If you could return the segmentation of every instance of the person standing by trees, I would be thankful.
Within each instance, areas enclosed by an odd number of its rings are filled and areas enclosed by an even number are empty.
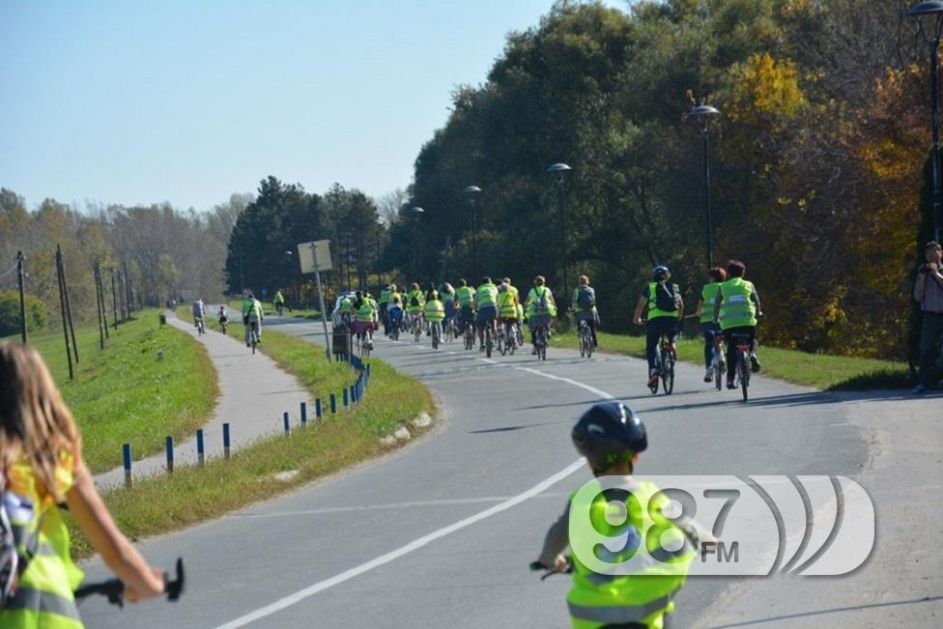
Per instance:
[[[919,372],[920,380],[913,390],[915,394],[920,394],[933,384],[933,362],[938,342],[943,332],[943,275],[941,265],[943,258],[943,248],[936,240],[926,243],[924,250],[926,263],[921,266],[913,291],[913,298],[920,303],[922,318],[921,323]]]

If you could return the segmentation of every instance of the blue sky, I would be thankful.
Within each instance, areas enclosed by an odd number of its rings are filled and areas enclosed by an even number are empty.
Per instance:
[[[552,5],[552,0],[365,0],[191,1],[0,0],[0,185],[25,196],[31,208],[48,196],[83,208],[87,202],[133,205],[168,201],[177,207],[207,210],[238,192],[250,192],[269,174],[320,193],[336,181],[376,197],[410,184],[413,162],[420,148],[447,119],[450,95],[456,85],[482,83],[494,59],[502,53],[506,33],[535,26]],[[625,2],[610,0],[606,4],[624,8]]]

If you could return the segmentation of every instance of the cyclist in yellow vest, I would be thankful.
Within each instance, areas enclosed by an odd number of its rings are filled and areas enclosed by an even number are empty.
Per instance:
[[[498,287],[498,291],[497,304],[499,316],[499,325],[502,327],[505,339],[505,343],[509,346],[516,343],[516,326],[518,322],[518,313],[517,309],[518,305],[517,296],[512,292],[511,287],[508,283],[502,282]]]
[[[438,291],[433,290],[429,294],[430,299],[426,303],[424,307],[424,314],[425,320],[430,324],[430,334],[434,334],[437,332],[433,328],[437,327],[438,338],[442,339],[442,323],[446,316],[445,306],[439,298]]]
[[[722,267],[714,267],[709,270],[708,274],[710,281],[702,287],[701,295],[695,311],[695,316],[698,316],[704,340],[704,354],[706,371],[703,382],[711,382],[713,377],[711,366],[713,356],[715,335],[720,332],[720,325],[714,321],[714,302],[721,283],[726,280],[727,274]]]
[[[737,351],[734,336],[745,336],[749,338],[751,347],[750,354],[751,370],[756,373],[762,368],[756,353],[756,333],[757,317],[763,315],[758,294],[753,284],[743,279],[746,269],[745,264],[738,260],[729,260],[726,269],[729,279],[721,284],[714,301],[714,321],[718,321],[725,338],[727,370],[726,385],[729,390],[735,388],[734,380],[735,376]]]
[[[395,285],[391,284],[388,284],[381,289],[378,301],[380,319],[383,323],[385,336],[389,336],[389,319],[387,314],[391,295],[395,290]]]
[[[440,285],[438,293],[445,309],[445,320],[454,320],[456,315],[456,308],[455,304],[456,292],[452,285],[448,282],[444,282]]]
[[[549,334],[552,328],[552,319],[557,316],[557,309],[552,291],[545,284],[545,276],[537,275],[534,280],[534,284],[528,294],[525,305],[526,316],[530,329],[531,342],[534,346],[531,354],[537,354],[536,339],[536,327],[545,326]]]
[[[410,285],[410,289],[406,296],[406,302],[405,306],[408,319],[408,325],[411,329],[414,324],[414,321],[418,319],[420,325],[422,322],[422,314],[425,303],[425,297],[417,282]]]
[[[286,305],[286,301],[284,296],[281,290],[277,289],[273,300],[273,304],[275,309],[279,316],[281,316]]]
[[[459,308],[459,334],[464,334],[465,327],[468,325],[473,325],[475,320],[475,311],[474,307],[475,295],[475,291],[468,285],[466,280],[463,278],[459,280],[455,298]]]
[[[79,629],[83,626],[72,592],[81,582],[84,573],[71,561],[69,535],[58,505],[65,502],[74,519],[108,566],[125,584],[125,598],[133,602],[161,594],[165,590],[163,573],[150,566],[117,527],[96,488],[81,453],[81,439],[75,423],[39,354],[29,346],[0,342],[0,441],[3,445],[0,458],[5,489],[3,508],[16,539],[18,560],[26,564],[0,609],[0,627],[15,629]]]
[[[262,305],[260,301],[256,299],[251,291],[248,290],[242,304],[242,312],[245,329],[244,340],[248,348],[251,340],[250,335],[254,324],[256,332],[256,342],[261,343],[262,322],[264,318]]]
[[[669,343],[674,345],[677,334],[679,320],[683,317],[684,305],[677,285],[667,283],[671,276],[669,269],[663,265],[657,265],[653,271],[653,279],[642,292],[636,306],[633,321],[638,325],[642,324],[642,310],[647,308],[646,339],[646,354],[649,371],[648,385],[650,386],[659,378],[655,367],[657,346],[662,335],[667,335]]]
[[[622,403],[613,401],[594,405],[580,417],[571,434],[574,445],[587,462],[597,480],[591,481],[571,496],[565,511],[547,533],[539,559],[530,567],[563,571],[572,561],[573,583],[567,598],[573,628],[596,629],[608,627],[663,628],[667,615],[675,610],[673,599],[683,585],[696,553],[698,539],[705,531],[686,518],[671,520],[662,513],[670,501],[652,482],[637,480],[631,476],[642,452],[647,449],[646,429],[639,416]],[[605,486],[625,490],[625,517],[617,524],[610,519],[610,503],[603,491]],[[597,555],[598,540],[602,537],[625,539],[624,551],[602,558]],[[621,565],[627,574],[614,574],[592,569],[601,563],[607,568]],[[570,561],[562,553],[568,545],[572,555]]]
[[[480,351],[485,351],[486,347],[484,339],[484,333],[486,325],[491,327],[492,335],[496,335],[496,322],[498,314],[497,305],[497,297],[498,293],[497,286],[494,284],[489,276],[485,276],[475,293],[475,302],[477,309],[476,328],[477,326],[480,345]]]
[[[372,350],[372,332],[374,328],[377,316],[375,307],[369,294],[364,295],[358,290],[353,305],[355,320],[352,327],[354,333],[361,342],[366,343]]]
[[[598,311],[596,307],[596,299],[595,290],[591,287],[589,278],[586,274],[582,274],[577,277],[578,285],[574,290],[571,301],[575,320],[578,326],[580,321],[586,321],[590,329],[594,347],[598,346],[596,329],[599,322],[599,318]]]

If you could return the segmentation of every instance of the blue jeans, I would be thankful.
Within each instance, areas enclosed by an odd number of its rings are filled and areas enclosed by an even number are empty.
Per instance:
[[[646,325],[646,355],[650,372],[655,366],[657,349],[659,340],[663,334],[667,335],[669,342],[674,343],[676,338],[678,319],[674,316],[668,317],[657,317],[653,319],[649,319]]]
[[[701,322],[701,328],[704,340],[704,346],[705,368],[710,370],[713,357],[714,347],[714,339],[716,334],[720,332],[720,328],[719,323],[709,322]]]

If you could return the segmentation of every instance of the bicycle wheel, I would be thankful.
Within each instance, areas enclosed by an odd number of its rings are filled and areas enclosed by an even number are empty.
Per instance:
[[[652,394],[657,394],[659,389],[659,378],[655,378],[654,380],[649,382],[648,387]],[[655,364],[654,368],[656,373],[661,375],[662,368],[659,355],[656,352],[655,360]]]
[[[493,344],[492,334],[490,326],[485,330],[486,348],[486,357],[490,358],[492,354]]]
[[[587,348],[585,338],[584,327],[581,323],[579,330],[579,349],[581,357],[585,357],[587,352]]]
[[[724,372],[724,364],[715,358],[713,362],[714,379],[716,390],[720,391],[722,388],[723,383],[722,383]]]
[[[434,350],[437,350],[439,346],[439,342],[440,330],[439,324],[435,323],[431,324],[432,346]]]
[[[740,385],[742,392],[742,398],[744,402],[748,401],[748,390],[750,374],[750,370],[745,352],[739,352],[738,365],[738,369],[740,373]]]
[[[663,390],[666,395],[670,395],[673,391],[674,381],[674,358],[670,352],[663,352],[664,356],[662,361],[664,366],[662,373],[662,384]]]

